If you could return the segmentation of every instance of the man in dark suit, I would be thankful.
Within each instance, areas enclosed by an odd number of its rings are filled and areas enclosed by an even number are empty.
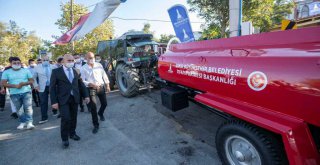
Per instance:
[[[63,147],[67,148],[69,145],[68,137],[77,141],[81,139],[75,132],[77,120],[77,112],[78,106],[80,99],[80,95],[83,95],[87,104],[90,100],[88,96],[89,96],[85,86],[80,77],[79,71],[73,68],[74,64],[74,57],[68,54],[63,56],[63,66],[59,68],[53,70],[50,81],[50,96],[51,100],[52,108],[59,109],[61,117],[61,135]]]

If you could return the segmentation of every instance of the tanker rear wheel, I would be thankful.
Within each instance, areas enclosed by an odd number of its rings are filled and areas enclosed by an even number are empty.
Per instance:
[[[137,95],[139,91],[139,86],[140,86],[138,73],[128,67],[127,65],[123,64],[119,64],[116,69],[116,79],[117,85],[119,89],[121,94],[126,97],[133,97]]]
[[[283,148],[281,142],[272,134],[264,130],[250,124],[237,120],[231,120],[221,125],[218,130],[216,136],[216,147],[218,151],[219,156],[223,164],[230,165],[279,165],[288,164],[284,149]]]

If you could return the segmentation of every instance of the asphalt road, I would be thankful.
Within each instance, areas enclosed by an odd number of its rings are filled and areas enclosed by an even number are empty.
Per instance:
[[[128,165],[190,165],[217,165],[221,164],[216,151],[214,142],[216,129],[223,119],[218,116],[191,102],[189,107],[181,111],[173,113],[161,105],[160,91],[155,91],[140,95],[134,98],[124,98],[117,92],[109,94],[108,99],[108,106],[105,113],[106,121],[100,123],[100,131],[96,134],[92,134],[92,129],[91,116],[87,111],[83,112],[79,112],[78,117],[77,134],[81,137],[80,141],[69,140],[71,146],[67,149],[62,149],[60,135],[60,120],[53,116],[50,111],[49,122],[40,125],[36,123],[40,120],[40,108],[34,107],[34,123],[37,127],[33,130],[15,130],[18,124],[17,120],[11,119],[10,114],[9,104],[7,104],[5,111],[0,113],[0,165],[33,165],[42,164],[48,165],[52,164],[67,165],[101,165]]]

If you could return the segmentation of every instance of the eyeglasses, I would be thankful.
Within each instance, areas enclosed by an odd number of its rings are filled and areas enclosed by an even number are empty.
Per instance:
[[[50,61],[48,60],[41,60],[44,61]]]
[[[74,62],[74,60],[66,60],[69,62]]]

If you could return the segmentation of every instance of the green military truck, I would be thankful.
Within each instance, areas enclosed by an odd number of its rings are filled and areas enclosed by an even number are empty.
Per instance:
[[[112,90],[116,86],[118,87],[122,95],[126,97],[131,97],[136,96],[139,92],[139,88],[149,88],[155,81],[155,77],[157,74],[158,48],[158,42],[152,41],[153,35],[151,34],[146,34],[142,32],[128,32],[116,39],[112,40],[98,41],[97,52],[102,58],[106,60],[106,71],[110,81],[110,86]]]

